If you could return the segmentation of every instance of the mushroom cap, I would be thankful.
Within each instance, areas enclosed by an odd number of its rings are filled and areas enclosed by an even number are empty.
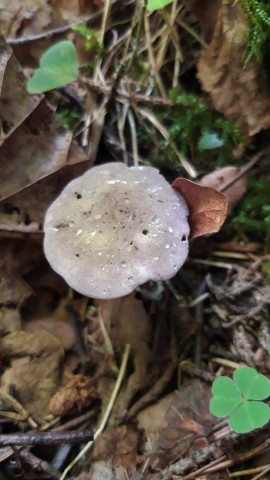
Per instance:
[[[188,252],[189,225],[187,220],[188,210],[185,200],[160,174],[158,170],[152,167],[128,167],[122,163],[107,163],[93,168],[69,183],[49,208],[45,217],[44,229],[45,233],[44,248],[46,257],[55,271],[61,275],[72,288],[87,296],[100,299],[116,298],[129,294],[139,286],[150,280],[167,280],[174,276],[186,259]]]

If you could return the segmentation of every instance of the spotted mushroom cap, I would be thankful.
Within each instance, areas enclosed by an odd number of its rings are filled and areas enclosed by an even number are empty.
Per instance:
[[[129,294],[140,285],[150,280],[167,280],[174,276],[186,259],[188,252],[189,225],[187,220],[188,210],[185,200],[160,174],[158,170],[152,167],[128,167],[122,163],[107,163],[93,168],[69,183],[47,211],[44,226],[45,236],[44,247],[46,256],[53,269],[63,277],[69,285],[77,291],[87,296],[102,299],[116,298]]]

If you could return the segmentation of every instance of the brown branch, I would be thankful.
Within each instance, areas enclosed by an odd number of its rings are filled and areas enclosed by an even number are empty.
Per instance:
[[[58,432],[52,431],[50,432],[31,432],[25,433],[3,434],[0,435],[0,446],[6,447],[4,446],[19,445],[23,446],[36,445],[40,445],[44,444],[57,445],[61,443],[73,444],[83,443],[88,441],[93,440],[93,433],[89,431],[76,431]]]

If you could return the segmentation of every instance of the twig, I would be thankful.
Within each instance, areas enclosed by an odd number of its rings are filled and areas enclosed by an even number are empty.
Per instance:
[[[204,313],[203,302],[199,302],[195,307],[195,317],[198,324],[198,327],[196,333],[195,341],[194,360],[195,365],[199,368],[201,368],[202,343],[203,323]],[[206,279],[204,278],[199,287],[197,293],[197,297],[201,297],[202,295],[207,293],[208,286],[207,285]]]
[[[23,406],[19,401],[12,396],[2,391],[1,393],[0,391],[0,395],[4,400],[4,401],[11,405],[11,407],[19,413],[17,413],[5,411],[0,411],[0,416],[1,416],[12,419],[15,421],[27,421],[29,424],[31,428],[37,428],[38,426],[34,419],[31,417],[29,413]]]
[[[159,122],[155,115],[151,112],[145,109],[139,107],[138,111],[141,115],[145,117],[160,133],[165,139],[171,147],[172,147],[182,166],[192,178],[196,177],[197,173],[195,167],[189,162],[188,161],[181,152],[179,152],[175,144],[170,138],[170,136],[167,130],[162,124],[163,123]]]
[[[148,17],[148,13],[149,12],[145,11],[144,18],[145,36],[148,48],[148,52],[150,64],[152,72],[151,72],[155,79],[157,85],[163,98],[167,97],[165,88],[163,84],[160,76],[158,70],[152,46],[152,42],[151,37],[149,21]]]
[[[220,193],[225,191],[232,185],[245,175],[253,166],[261,160],[261,158],[270,154],[270,147],[267,147],[252,158],[245,166],[241,168],[239,173],[234,177],[223,184],[219,189]]]
[[[57,479],[60,479],[61,474],[60,473],[60,472],[53,467],[47,462],[39,458],[27,449],[18,452],[20,458],[22,458],[29,465],[30,465],[33,470],[38,470],[46,473],[50,475],[50,477]]]
[[[135,118],[134,120],[134,116],[131,110],[129,108],[127,115],[130,129],[131,135],[132,150],[132,154],[134,161],[134,166],[138,166],[139,164],[139,157],[137,136]]]
[[[56,445],[60,443],[76,444],[91,440],[93,439],[93,433],[89,431],[75,431],[59,432],[53,431],[47,432],[43,432],[38,431],[38,432],[15,433],[13,434],[0,434],[0,446],[11,446],[18,445],[22,446],[37,445],[42,445],[47,444],[52,445]]]
[[[94,434],[94,440],[87,443],[80,452],[75,458],[67,467],[64,471],[60,479],[60,480],[64,480],[67,474],[78,462],[88,451],[92,446],[95,439],[101,434],[105,427],[109,418],[117,396],[123,380],[125,373],[129,356],[130,350],[130,344],[126,344],[121,366],[119,372],[118,377],[116,382],[110,399],[108,405],[106,409],[100,425]]]

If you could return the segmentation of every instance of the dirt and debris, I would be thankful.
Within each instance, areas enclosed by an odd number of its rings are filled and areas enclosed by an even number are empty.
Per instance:
[[[238,366],[248,365],[270,378],[269,344],[270,265],[269,138],[269,69],[254,56],[248,41],[250,27],[263,35],[262,55],[266,56],[269,34],[250,21],[249,14],[257,4],[260,21],[270,20],[255,0],[239,1],[175,1],[150,14],[141,2],[110,0],[40,0],[36,2],[3,1],[0,10],[0,230],[0,438],[9,435],[10,446],[0,442],[0,477],[4,479],[153,480],[191,479],[220,480],[245,476],[251,480],[266,479],[269,474],[269,438],[266,427],[244,436],[231,432],[226,419],[218,420],[210,412],[211,383],[220,375],[232,376]],[[190,240],[189,259],[170,281],[147,282],[128,296],[111,300],[88,298],[71,289],[49,266],[43,251],[43,225],[45,212],[67,184],[93,166],[115,161],[131,166],[156,166],[176,190],[184,194],[189,208]],[[26,89],[27,79],[38,65],[41,54],[50,46],[63,39],[73,42],[77,50],[80,72],[80,80],[42,95],[29,95]],[[17,443],[23,434],[33,435],[33,444]]]

